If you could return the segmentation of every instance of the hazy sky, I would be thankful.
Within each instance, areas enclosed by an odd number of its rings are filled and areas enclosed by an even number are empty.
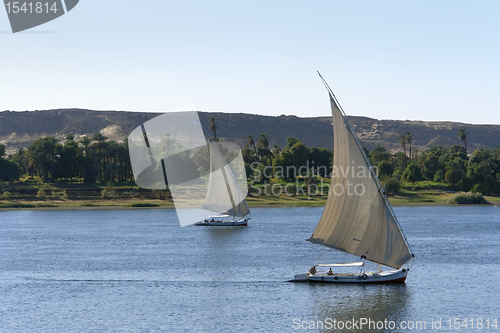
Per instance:
[[[0,110],[28,110],[58,108],[85,108],[101,110],[168,111],[191,105],[202,111],[241,112],[268,115],[296,115],[300,117],[330,115],[327,93],[316,73],[318,69],[329,83],[347,114],[384,119],[441,120],[500,124],[500,1],[372,1],[331,0],[309,1],[169,1],[81,0],[73,10],[56,20],[24,32],[12,34],[6,12],[0,9]]]

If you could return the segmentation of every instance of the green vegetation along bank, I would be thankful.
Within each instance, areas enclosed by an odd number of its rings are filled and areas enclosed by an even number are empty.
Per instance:
[[[2,184],[3,194],[0,198],[0,209],[104,209],[127,208],[175,208],[168,191],[150,190],[140,188],[131,183],[84,184],[80,183],[67,184],[57,183],[45,183],[38,179],[24,179],[19,181]],[[491,203],[496,205],[500,205],[500,197],[450,191],[444,183],[421,181],[414,184],[408,183],[396,193],[388,195],[390,202],[394,205],[434,205]],[[306,184],[293,195],[282,193],[276,195],[272,193],[273,185],[294,187],[298,183],[274,183],[263,185],[254,185],[253,192],[260,191],[259,195],[251,193],[247,196],[247,201],[250,207],[307,207],[323,207],[326,202],[329,182],[325,180],[323,188],[315,189],[308,194]]]
[[[63,143],[54,137],[48,136],[37,139],[26,148],[19,148],[14,154],[6,155],[6,146],[0,143],[0,199],[3,207],[25,204],[41,207],[51,206],[100,205],[127,205],[172,206],[170,194],[166,191],[141,189],[136,186],[130,162],[127,140],[120,142],[110,140],[99,132],[91,136],[83,136],[77,141],[73,135],[67,135]],[[481,203],[479,196],[486,197],[488,202],[496,203],[500,192],[500,146],[495,149],[479,149],[469,152],[467,146],[470,139],[465,128],[459,128],[457,136],[464,144],[449,147],[437,146],[421,152],[412,145],[418,134],[407,131],[399,136],[401,151],[391,152],[379,145],[370,151],[364,147],[367,156],[393,204],[410,204]],[[247,143],[242,149],[249,190],[248,203],[252,205],[321,206],[326,201],[335,152],[327,148],[308,147],[298,139],[289,136],[285,146],[271,145],[269,135],[264,133],[257,138],[247,135]],[[201,152],[179,157],[194,174],[206,175],[210,168],[208,152]],[[209,117],[208,126],[216,141],[219,129],[215,117]],[[175,139],[166,136],[163,143],[167,148],[176,144]],[[474,193],[453,199],[457,192]]]

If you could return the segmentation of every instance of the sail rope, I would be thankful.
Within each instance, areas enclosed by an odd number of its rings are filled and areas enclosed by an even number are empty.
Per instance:
[[[314,262],[314,266],[315,266],[320,263],[320,261],[333,249],[331,248],[326,248],[325,253],[323,254],[319,253],[321,254],[319,255],[317,260]]]

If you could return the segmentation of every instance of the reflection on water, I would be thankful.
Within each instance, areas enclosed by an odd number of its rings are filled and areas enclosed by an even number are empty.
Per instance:
[[[346,285],[310,284],[312,291],[310,294],[311,298],[311,302],[314,306],[313,313],[316,321],[320,321],[326,324],[334,319],[338,322],[351,323],[362,320],[370,320],[376,322],[393,321],[398,322],[408,317],[407,308],[407,303],[410,302],[408,289],[405,284],[379,285]],[[345,332],[345,328],[342,324],[330,329],[329,326],[324,326],[323,332]],[[381,332],[376,328],[370,328],[366,323],[359,331],[368,332]]]

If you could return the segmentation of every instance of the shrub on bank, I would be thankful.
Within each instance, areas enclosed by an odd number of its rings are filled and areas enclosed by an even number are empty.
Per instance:
[[[382,185],[386,186],[387,194],[394,194],[400,191],[400,183],[397,179],[393,178],[387,178],[382,181]]]
[[[44,190],[40,189],[37,193],[37,198],[42,199],[42,200],[46,198],[46,192]]]
[[[448,203],[453,204],[488,204],[488,203],[480,193],[464,192],[463,192],[456,195],[448,201]]]
[[[133,207],[156,207],[160,206],[159,204],[151,203],[134,203],[126,206]]]

